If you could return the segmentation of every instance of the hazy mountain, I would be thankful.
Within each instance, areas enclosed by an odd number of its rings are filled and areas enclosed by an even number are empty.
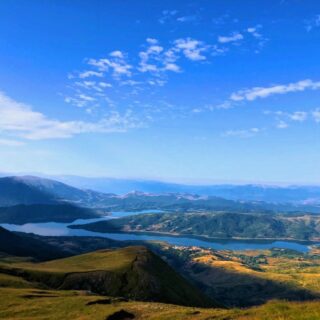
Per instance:
[[[233,200],[256,201],[287,203],[316,204],[320,204],[320,186],[283,186],[261,185],[256,184],[238,185],[225,184],[219,185],[190,185],[170,183],[150,180],[119,179],[109,178],[90,178],[74,176],[56,176],[55,179],[77,187],[90,189],[102,192],[124,194],[136,190],[149,193],[189,193],[202,195],[215,196]]]
[[[187,193],[148,193],[137,191],[132,192],[122,195],[98,192],[86,189],[79,189],[54,180],[30,176],[22,176],[20,177],[10,177],[0,178],[0,207],[6,207],[20,205],[58,205],[67,204],[91,208],[103,208],[108,211],[123,211],[154,210],[158,209],[176,211],[220,211],[243,212],[265,212],[276,211],[287,212],[299,211],[320,212],[320,207],[308,205],[284,204],[275,204],[258,201],[249,201],[231,200],[216,196],[203,196]],[[74,209],[69,215],[65,206],[63,209],[67,216],[77,218],[88,217],[88,212],[79,212],[79,217]],[[10,211],[13,213],[20,211],[22,216],[27,214],[22,212],[23,209],[30,212],[28,207],[20,207]],[[52,216],[56,216],[53,209],[48,207],[48,213],[51,209]],[[42,216],[46,216],[50,222],[50,215],[45,214]],[[40,211],[35,208],[35,213]],[[44,212],[46,208],[42,208]]]
[[[0,178],[0,206],[11,206],[25,204],[23,205],[40,204],[55,204],[70,203],[75,205],[91,207],[91,205],[95,206],[99,206],[100,203],[103,204],[105,200],[113,197],[115,195],[110,195],[98,192],[76,188],[54,180],[32,176],[12,176],[10,177],[6,177]]]

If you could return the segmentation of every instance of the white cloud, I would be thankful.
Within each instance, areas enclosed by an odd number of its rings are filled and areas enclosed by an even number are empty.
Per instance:
[[[111,58],[112,57],[116,57],[121,59],[124,58],[124,54],[119,50],[117,50],[110,53]]]
[[[139,81],[129,79],[129,80],[122,81],[121,84],[122,85],[136,86],[142,83]]]
[[[173,63],[166,63],[164,69],[166,70],[176,72],[180,72],[181,70],[179,66],[177,64]]]
[[[181,70],[179,66],[175,63],[178,58],[177,53],[177,49],[173,48],[166,50],[158,44],[158,40],[148,38],[147,41],[149,45],[146,50],[139,53],[140,61],[138,70],[143,73],[148,72],[156,74],[159,76],[161,72],[162,73],[167,71],[176,72],[180,72]]]
[[[304,122],[310,118],[317,122],[320,122],[320,109],[316,109],[312,111],[296,111],[291,113],[289,112],[279,110],[277,111],[271,111],[269,110],[262,112],[266,115],[271,115],[275,116],[275,120],[277,121],[277,125],[276,126],[281,129],[287,128],[288,126],[288,122]]]
[[[257,31],[263,27],[260,25],[256,25],[255,27],[251,27],[247,28],[247,32],[253,36],[254,37],[258,39],[262,38],[263,37],[262,34],[261,34]]]
[[[305,21],[305,27],[308,32],[315,28],[320,27],[320,14],[316,14],[318,15],[315,15],[312,19]]]
[[[184,39],[179,39],[175,40],[174,45],[175,43],[175,51],[182,51],[185,57],[191,60],[196,61],[206,60],[206,58],[202,53],[206,51],[209,48],[201,41],[190,38],[186,38]]]
[[[152,79],[154,80],[150,80],[148,81],[149,85],[156,86],[160,86],[160,87],[164,85],[166,82],[165,80],[157,79]]]
[[[289,118],[293,121],[295,121],[302,122],[306,120],[308,116],[308,113],[303,111],[299,111],[295,112],[291,114],[289,114]]]
[[[91,102],[96,100],[95,98],[84,94],[79,94],[79,98],[82,100],[86,101],[90,101]]]
[[[248,138],[252,137],[261,132],[262,130],[258,128],[255,127],[253,128],[241,130],[229,130],[223,133],[222,136],[227,137],[233,137]]]
[[[242,34],[238,32],[233,33],[232,35],[228,36],[219,36],[218,38],[218,42],[223,43],[236,42],[242,40],[244,38]]]
[[[312,112],[312,116],[317,123],[319,123],[320,121],[320,108],[317,109]]]
[[[101,86],[103,88],[107,88],[108,86],[108,88],[112,87],[112,84],[101,81],[100,83],[99,81],[99,86]]]
[[[108,85],[110,86],[112,85],[102,82],[97,83],[94,81],[77,81],[73,84],[76,86],[90,90],[92,89],[98,91],[96,92],[100,92],[104,91],[101,89],[104,88]],[[88,96],[84,94],[78,94],[79,98],[85,101],[95,101],[96,99],[94,97]]]
[[[183,16],[179,17],[176,19],[177,21],[182,23],[187,22],[193,22],[197,20],[198,20],[198,16],[196,15],[191,15],[187,16]]]
[[[139,66],[139,71],[143,72],[158,72],[160,71],[160,67],[158,65],[159,61],[161,60],[160,55],[162,51],[163,53],[163,47],[162,47],[157,44],[159,42],[155,39],[152,39],[148,38],[147,41],[149,45],[145,51],[143,51],[139,52],[140,61]]]
[[[249,33],[253,33],[256,32],[256,28],[254,27],[250,27],[252,28],[248,28],[247,30]]]
[[[84,78],[93,77],[91,76],[99,77],[103,77],[103,73],[102,72],[90,71],[85,71],[79,74],[79,78],[83,79]]]
[[[249,89],[241,90],[231,94],[230,100],[235,101],[241,101],[245,100],[252,101],[258,98],[265,98],[271,96],[271,95],[282,94],[293,92],[303,91],[307,89],[316,90],[320,89],[320,81],[316,82],[309,79],[305,79],[307,80],[303,80],[296,82],[283,85],[278,85],[267,87],[254,87]]]
[[[164,24],[169,21],[173,19],[173,17],[179,12],[176,10],[166,10],[162,11],[162,14],[159,20],[158,19],[159,23]]]
[[[123,132],[129,129],[138,127],[143,125],[132,116],[131,112],[127,112],[122,115],[117,112],[112,112],[106,117],[97,122],[73,121],[62,121],[49,118],[42,113],[35,111],[28,105],[16,101],[7,96],[3,93],[0,93],[0,133],[20,138],[32,140],[63,138],[68,138],[77,134],[98,132],[102,133],[113,132]],[[14,144],[18,144],[12,140],[8,140],[2,139],[2,145],[4,142]]]
[[[158,40],[154,38],[148,38],[146,39],[147,43],[154,45],[158,43]]]
[[[21,146],[25,145],[25,143],[21,141],[9,139],[4,139],[0,138],[0,145],[14,147]]]
[[[282,120],[278,121],[278,122],[276,126],[278,129],[284,129],[288,128],[288,125],[285,121]]]
[[[127,63],[124,54],[120,51],[114,51],[109,54],[110,58],[102,58],[97,60],[95,59],[90,59],[88,60],[88,64],[97,68],[99,72],[104,72],[109,70],[110,69],[112,70],[114,78],[118,79],[119,77],[124,76],[130,77],[132,73],[131,74],[131,70],[133,67],[129,64]]]

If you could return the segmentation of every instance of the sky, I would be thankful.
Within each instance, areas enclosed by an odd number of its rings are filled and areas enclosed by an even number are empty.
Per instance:
[[[28,172],[145,179],[194,183],[271,183],[320,184],[320,2],[312,0],[233,1],[229,0],[191,1],[103,0],[80,1],[65,0],[29,1],[12,0],[0,2],[0,172]]]

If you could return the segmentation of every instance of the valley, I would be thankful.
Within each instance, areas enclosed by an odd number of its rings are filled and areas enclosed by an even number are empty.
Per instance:
[[[99,196],[99,206],[87,200],[88,193],[66,185],[32,177],[31,181],[11,179],[16,191],[6,195],[7,202],[13,205],[0,207],[0,296],[1,300],[0,319],[44,319],[46,312],[48,320],[58,317],[77,319],[226,319],[253,320],[268,319],[275,314],[290,320],[303,319],[316,319],[320,313],[319,303],[320,297],[320,261],[319,256],[320,222],[318,214],[302,211],[272,211],[266,206],[262,209],[253,204],[214,198],[214,202],[196,195],[165,194],[151,195],[136,192],[121,196],[112,194]],[[40,193],[47,195],[38,203],[32,196]],[[304,308],[308,308],[308,313],[298,313]],[[59,310],[53,311],[58,304]]]

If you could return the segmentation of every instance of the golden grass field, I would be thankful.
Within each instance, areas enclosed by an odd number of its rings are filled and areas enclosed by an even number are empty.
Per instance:
[[[124,310],[134,315],[134,319],[181,320],[187,319],[218,320],[320,320],[320,301],[291,302],[276,300],[272,300],[262,305],[248,308],[197,308],[150,302],[126,301],[120,299],[96,295],[82,291],[50,290],[39,284],[29,282],[21,277],[0,273],[0,319],[17,320],[105,320],[117,311]],[[262,252],[267,258],[267,263],[261,263],[260,267],[263,271],[256,271],[246,265],[238,255],[252,257],[261,256],[262,251],[247,251],[235,254],[231,252],[216,252],[201,250],[192,258],[195,262],[207,265],[212,265],[216,268],[223,270],[230,270],[239,274],[248,274],[307,288],[316,292],[320,292],[320,260],[313,257],[319,253],[315,250],[309,255],[291,259],[283,256],[275,257],[268,251]],[[115,259],[108,250],[101,250],[95,253],[42,263],[22,262],[18,259],[7,259],[1,264],[9,266],[55,273],[66,269],[70,272],[79,272],[104,268],[121,269],[132,259],[130,250],[119,251],[120,255]],[[93,303],[101,300],[106,302],[102,304]],[[224,280],[217,278],[215,282]]]

